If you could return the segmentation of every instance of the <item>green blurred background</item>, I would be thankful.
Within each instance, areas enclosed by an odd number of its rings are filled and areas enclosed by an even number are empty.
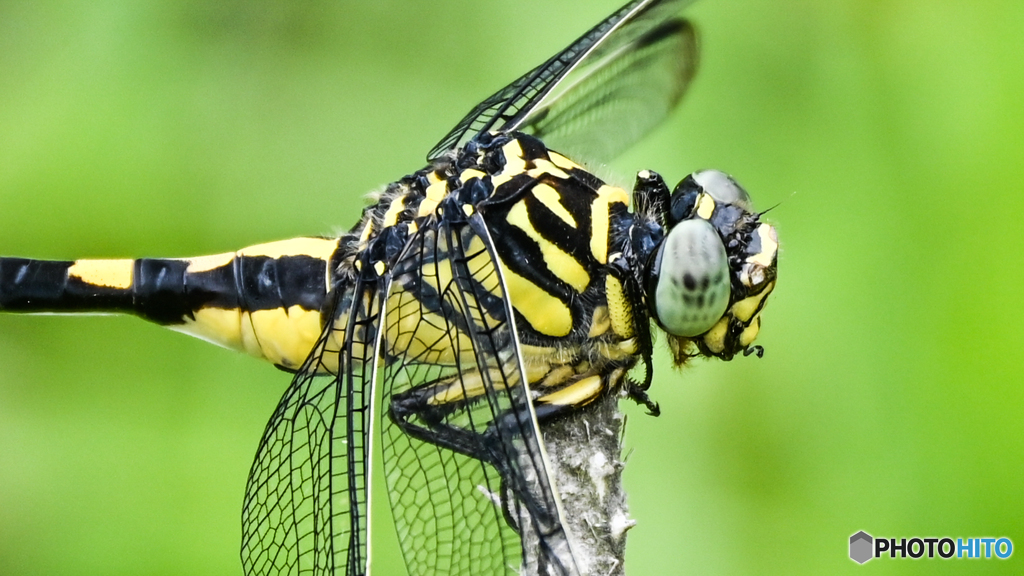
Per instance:
[[[602,172],[628,187],[637,169],[654,168],[674,182],[696,168],[716,167],[733,173],[769,213],[781,235],[780,283],[764,316],[765,358],[701,363],[675,374],[661,350],[653,395],[662,405],[661,419],[628,406],[630,510],[639,524],[629,535],[628,574],[871,574],[1022,573],[1022,549],[1007,561],[876,560],[860,567],[847,559],[847,538],[858,529],[885,536],[1008,536],[1024,547],[1024,392],[1020,383],[1023,262],[1019,215],[1024,205],[1024,2],[705,0],[688,11],[703,32],[702,71],[680,110],[654,134]],[[519,0],[515,3],[305,0],[177,0],[0,3],[0,253],[47,258],[199,255],[302,234],[336,233],[356,222],[364,193],[421,167],[425,152],[477,101],[547,57],[618,6],[620,0]],[[245,478],[260,435],[289,377],[254,360],[128,318],[0,317],[0,574],[238,574],[239,517]],[[377,548],[377,574],[401,573],[394,550]]]

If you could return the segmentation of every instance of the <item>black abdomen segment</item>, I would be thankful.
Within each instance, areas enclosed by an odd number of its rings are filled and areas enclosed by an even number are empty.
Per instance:
[[[112,286],[102,286],[86,282],[68,272],[76,263],[72,261],[47,261],[16,258],[0,258],[0,310],[5,311],[34,313],[117,312],[129,313],[133,311],[131,290]]]
[[[209,300],[217,299],[231,307],[237,306],[239,300],[234,282],[224,282],[222,278],[212,277],[213,271],[187,275],[188,260],[165,260],[153,259],[119,260],[46,261],[4,257],[0,262],[0,310],[31,313],[84,313],[109,312],[134,314],[163,325],[182,323]],[[190,290],[190,284],[205,285],[206,290]]]
[[[131,313],[150,321],[273,361],[283,367],[294,368],[305,358],[321,328],[320,312],[328,292],[330,263],[338,246],[336,239],[300,238],[245,248],[237,252],[189,259],[163,259],[46,261],[17,258],[0,258],[0,311],[30,313]]]

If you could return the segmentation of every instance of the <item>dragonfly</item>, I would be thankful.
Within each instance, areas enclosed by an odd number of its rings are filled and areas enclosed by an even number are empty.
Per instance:
[[[655,331],[662,334],[678,366],[697,356],[727,360],[764,351],[755,344],[763,309],[777,281],[778,235],[736,180],[716,169],[693,172],[671,189],[658,172],[639,171],[632,193],[604,182],[572,157],[609,161],[667,118],[692,81],[698,62],[697,32],[679,13],[691,0],[634,0],[616,11],[564,49],[480,103],[429,151],[426,166],[384,187],[349,232],[336,237],[304,237],[251,246],[223,254],[191,258],[46,261],[13,257],[0,258],[0,311],[20,313],[124,313],[264,359],[294,375],[260,439],[243,502],[241,558],[245,574],[369,574],[371,454],[379,440],[392,514],[409,574],[546,574],[566,576],[588,573],[567,523],[543,437],[544,427],[614,394],[626,395],[657,414],[659,406],[649,398]]]

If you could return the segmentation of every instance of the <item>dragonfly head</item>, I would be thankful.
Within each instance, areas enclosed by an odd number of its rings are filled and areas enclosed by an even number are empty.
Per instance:
[[[645,270],[647,303],[651,314],[670,337],[670,343],[679,364],[691,355],[688,342],[695,343],[700,354],[729,360],[738,352],[762,354],[761,348],[751,345],[760,329],[760,313],[776,283],[778,243],[776,230],[769,224],[760,222],[761,213],[754,212],[749,195],[734,179],[718,170],[703,170],[689,175],[675,187],[665,216],[667,234],[650,256]]]

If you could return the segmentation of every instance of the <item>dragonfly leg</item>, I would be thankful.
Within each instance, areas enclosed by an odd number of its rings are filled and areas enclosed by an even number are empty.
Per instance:
[[[651,399],[647,392],[649,385],[646,386],[643,384],[627,377],[624,384],[624,389],[628,397],[639,405],[644,406],[647,410],[648,414],[656,417],[660,415],[660,408],[659,404]]]
[[[622,383],[626,372],[624,368],[616,368],[604,374],[593,374],[581,376],[569,384],[555,391],[540,396],[534,402],[535,411],[538,421],[542,423],[571,413],[583,408],[601,396],[604,392],[614,389]],[[629,391],[629,382],[626,378],[627,391]]]

